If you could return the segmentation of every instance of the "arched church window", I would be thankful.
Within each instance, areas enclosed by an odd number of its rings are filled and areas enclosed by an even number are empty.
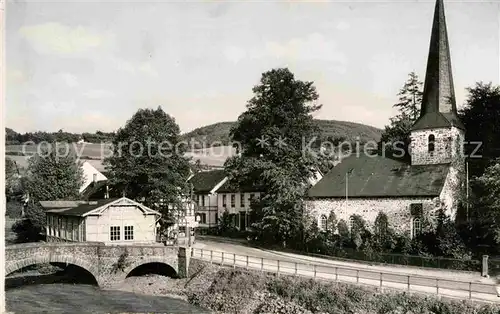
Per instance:
[[[428,152],[432,153],[433,151],[434,153],[435,147],[435,137],[432,133],[430,136],[429,134],[428,141]]]
[[[320,220],[320,228],[323,230],[327,230],[327,216],[325,215],[321,215]]]
[[[412,224],[412,238],[414,238],[418,236],[421,233],[422,227],[420,218],[414,218]]]

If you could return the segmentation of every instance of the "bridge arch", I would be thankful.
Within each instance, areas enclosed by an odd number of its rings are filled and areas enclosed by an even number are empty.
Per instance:
[[[124,273],[123,279],[127,278],[132,272],[142,266],[149,264],[162,264],[166,266],[171,270],[174,275],[174,276],[178,276],[178,271],[177,267],[174,267],[177,265],[172,265],[172,263],[164,258],[151,256],[153,257],[147,257],[134,262],[126,268],[125,269],[123,273]]]
[[[6,261],[5,270],[6,270],[5,275],[6,276],[24,268],[30,266],[40,264],[58,263],[77,266],[85,270],[93,276],[96,282],[98,282],[98,273],[97,266],[93,265],[89,262],[83,259],[79,258],[75,256],[61,255],[57,255],[52,254],[48,255],[37,255],[31,256],[27,258],[14,261]]]

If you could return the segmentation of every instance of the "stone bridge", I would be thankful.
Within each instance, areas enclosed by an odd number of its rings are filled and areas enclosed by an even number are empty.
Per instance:
[[[100,287],[110,287],[123,281],[131,271],[142,265],[153,263],[160,263],[174,271],[178,277],[185,277],[188,271],[189,257],[188,249],[183,247],[172,247],[161,245],[132,245],[112,246],[96,242],[76,242],[72,243],[33,243],[5,246],[5,264],[6,276],[25,267],[37,264],[52,263],[60,263],[68,265],[74,265],[84,269],[93,276]]]

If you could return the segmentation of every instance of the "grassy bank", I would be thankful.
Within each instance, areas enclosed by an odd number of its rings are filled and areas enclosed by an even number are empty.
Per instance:
[[[500,306],[494,305],[475,304],[467,301],[440,300],[434,297],[428,297],[398,292],[380,292],[374,289],[339,283],[315,281],[310,279],[288,276],[278,276],[258,272],[216,267],[193,259],[189,277],[184,284],[184,293],[191,304],[222,313],[323,313],[346,314],[440,314],[487,314],[500,313]]]

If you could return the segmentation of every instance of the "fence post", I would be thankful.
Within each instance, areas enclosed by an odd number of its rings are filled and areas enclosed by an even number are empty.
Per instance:
[[[236,258],[236,254],[233,253],[233,268],[235,268]]]
[[[221,267],[224,263],[224,252],[222,252],[222,254]]]
[[[264,262],[262,257],[261,259],[261,271],[265,270],[264,269]]]
[[[299,275],[298,274],[298,266],[296,261],[295,263],[295,276]]]
[[[246,268],[248,271],[249,267],[249,258],[247,254],[246,259]]]
[[[201,252],[201,257],[202,261],[203,259],[204,253],[203,255],[204,251],[202,247]]]
[[[338,267],[335,267],[335,281],[338,281]]]
[[[277,260],[277,276],[279,276],[280,270],[280,262],[281,261]]]
[[[316,266],[317,265],[313,265],[314,273],[314,278],[316,278],[317,271]]]
[[[357,270],[356,273],[356,282],[359,283],[359,270]]]
[[[384,273],[380,272],[380,288],[384,287],[383,286],[383,274]]]
[[[407,281],[408,291],[410,291],[410,275],[407,276]]]
[[[212,265],[213,261],[213,252],[214,251],[210,250],[210,262]]]
[[[471,288],[472,282],[469,282],[469,299],[473,298],[471,296],[472,291],[471,290]]]
[[[488,255],[483,255],[482,258],[482,275],[483,277],[487,277],[488,275]]]
[[[436,294],[439,295],[439,280],[440,279],[436,278]]]

